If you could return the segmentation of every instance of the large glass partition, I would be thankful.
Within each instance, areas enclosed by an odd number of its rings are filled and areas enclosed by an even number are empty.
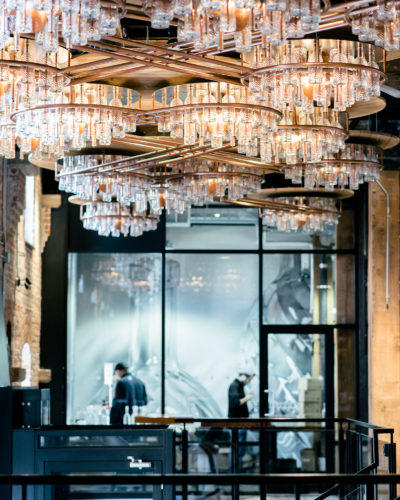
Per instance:
[[[156,254],[92,254],[72,253],[69,257],[68,328],[67,397],[67,423],[98,424],[108,423],[107,409],[112,395],[112,388],[107,377],[107,363],[114,365],[118,362],[124,362],[140,378],[145,381],[149,399],[148,412],[161,412],[161,256]]]
[[[259,334],[258,270],[258,256],[242,254],[202,254],[180,254],[168,255],[166,263],[167,277],[166,296],[166,410],[168,414],[188,415],[196,417],[226,417],[228,406],[227,394],[229,385],[242,369],[258,374]],[[251,402],[252,415],[258,416],[258,397]],[[254,378],[250,389],[258,395],[258,379]]]
[[[240,371],[257,373],[247,390],[255,393],[255,398],[248,405],[252,416],[259,416],[260,393],[262,412],[274,416],[297,416],[299,408],[298,378],[330,377],[336,384],[336,400],[328,404],[340,415],[342,402],[338,401],[339,379],[341,393],[353,391],[354,378],[349,368],[344,378],[340,378],[342,353],[341,346],[346,338],[352,340],[352,335],[338,335],[344,331],[355,332],[355,264],[353,211],[345,210],[338,227],[322,233],[281,233],[261,226],[257,209],[215,206],[193,207],[184,214],[166,216],[165,247],[157,253],[70,253],[69,258],[67,395],[68,401],[67,423],[106,423],[106,407],[112,397],[112,381],[105,379],[105,363],[109,368],[122,360],[145,382],[149,398],[147,413],[198,417],[227,417],[228,387]],[[324,325],[338,328],[335,343],[327,347]],[[275,395],[275,410],[270,413],[263,403],[264,390]],[[260,335],[266,328],[269,333],[268,347],[264,352],[260,345]],[[346,354],[349,367],[355,350],[352,342],[351,352]],[[332,362],[325,368],[324,361],[329,349]],[[346,416],[354,416],[352,403],[346,410]]]

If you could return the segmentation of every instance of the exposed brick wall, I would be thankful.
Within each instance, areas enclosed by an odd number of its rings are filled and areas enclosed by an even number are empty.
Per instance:
[[[42,190],[40,172],[35,175],[34,235],[34,242],[33,246],[26,244],[24,230],[25,188],[25,170],[23,165],[7,164],[6,173],[3,180],[3,163],[0,159],[0,205],[2,209],[0,213],[0,228],[3,228],[3,210],[4,184],[6,189],[5,217],[6,221],[5,234],[5,249],[8,260],[0,274],[4,284],[4,292],[5,322],[8,326],[7,331],[11,332],[10,361],[11,367],[22,367],[22,350],[25,343],[29,343],[31,355],[31,385],[37,385],[39,380],[40,358],[41,297],[41,284],[42,260],[41,255],[50,233],[50,218],[51,208],[42,205]],[[31,282],[30,287],[25,288],[26,278]],[[0,245],[0,251],[5,250]],[[18,286],[18,277],[21,282]]]

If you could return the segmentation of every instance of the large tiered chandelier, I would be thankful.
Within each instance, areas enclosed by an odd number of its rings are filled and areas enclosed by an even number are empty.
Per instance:
[[[284,197],[275,199],[276,205],[275,209],[268,208],[261,211],[262,223],[266,226],[274,228],[281,232],[296,232],[300,230],[304,232],[320,232],[324,230],[329,226],[333,226],[338,223],[340,215],[336,207],[335,200],[324,198],[310,198],[303,196],[296,196],[294,197]]]
[[[309,189],[324,187],[326,191],[332,191],[337,187],[344,190],[347,186],[352,190],[358,189],[360,184],[379,180],[380,172],[383,168],[382,156],[382,152],[379,147],[371,144],[346,144],[344,149],[335,155],[321,161],[295,165],[286,165],[282,167],[286,179],[290,179],[293,184],[302,184],[304,179],[304,188]]]
[[[119,237],[120,235],[127,236],[129,235],[135,237],[140,236],[147,231],[155,230],[159,221],[159,217],[150,212],[141,213],[137,213],[134,206],[125,206],[117,202],[89,201],[85,201],[75,197],[70,197],[70,201],[76,204],[80,204],[80,218],[85,229],[96,231],[101,236],[110,236]]]
[[[258,156],[258,141],[264,141],[276,128],[281,116],[280,112],[264,105],[262,101],[256,102],[254,97],[246,88],[236,85],[209,82],[203,83],[187,84],[164,88],[155,92],[153,98],[155,109],[148,114],[153,114],[158,126],[159,133],[169,132],[171,137],[184,139],[185,144],[203,144],[210,141],[212,147],[218,148],[226,144],[233,146],[238,145],[238,152],[250,156]]]
[[[282,48],[270,45],[265,48],[255,47],[251,54],[246,54],[246,60],[253,70],[242,76],[242,81],[248,85],[251,92],[255,93],[267,105],[280,109],[294,104],[305,113],[309,113],[313,105],[321,106],[325,111],[330,107],[338,111],[344,111],[359,101],[366,101],[375,96],[380,96],[380,85],[384,80],[384,73],[380,71],[376,62],[373,46],[364,43],[341,40],[313,40],[290,40]]]
[[[351,25],[353,34],[357,36],[360,41],[368,42],[372,42],[388,51],[394,50],[398,50],[400,46],[400,21],[399,2],[390,0],[373,0],[364,4],[357,5],[349,11],[346,17]]]
[[[98,147],[110,145],[113,138],[123,138],[127,132],[134,132],[136,128],[136,119],[137,111],[133,107],[138,100],[138,94],[133,90],[109,85],[97,84],[82,84],[68,87],[56,101],[17,110],[11,114],[11,118],[15,123],[15,134],[18,139],[20,148],[24,152],[32,151],[33,158],[38,159],[50,156],[59,157],[72,150],[79,150],[86,147]]]
[[[162,0],[143,0],[143,10],[151,18],[152,28],[167,29],[174,17],[178,18],[178,40],[184,42],[194,42],[195,49],[200,50],[215,46],[222,48],[225,35],[234,35],[235,47],[238,52],[250,51],[253,42],[252,37],[255,32],[260,32],[264,43],[280,44],[288,38],[301,38],[308,32],[318,29],[321,11],[321,5],[319,0],[311,0],[306,2],[299,0],[199,0],[195,1],[187,0],[166,1]]]
[[[136,212],[140,214],[146,212],[148,205],[154,214],[160,214],[163,208],[181,213],[191,204],[202,204],[226,197],[231,202],[259,189],[263,181],[265,169],[196,158],[179,161],[169,161],[162,165],[156,161],[140,163],[141,159],[106,156],[73,156],[64,158],[62,168],[56,175],[60,189],[77,195],[84,200],[100,200],[108,202],[114,199],[124,205],[134,204]]]
[[[20,35],[34,33],[36,43],[42,46],[46,53],[56,53],[59,48],[59,34],[63,37],[67,48],[74,46],[84,46],[91,40],[98,40],[105,35],[115,35],[120,19],[124,13],[124,2],[116,0],[109,0],[103,3],[99,0],[1,0],[0,19],[0,48],[4,47],[12,34],[17,47]]]
[[[68,54],[66,50],[61,48],[57,54],[51,54],[43,55],[32,40],[22,40],[18,51],[14,50],[14,46],[10,41],[0,52],[0,155],[10,158],[15,157],[15,124],[11,119],[11,115],[19,110],[38,105],[46,105],[56,102],[60,97],[65,87],[69,84],[70,80],[61,70],[66,64],[68,60]],[[33,145],[29,142],[29,152]]]
[[[260,157],[263,162],[270,163],[292,165],[299,162],[312,161],[318,161],[327,156],[335,154],[344,148],[347,135],[345,128],[341,125],[339,113],[332,110],[324,111],[324,109],[315,107],[311,113],[304,113],[295,108],[284,110],[282,119],[276,131],[260,142]]]
[[[327,193],[322,190],[308,191],[302,188],[280,188],[276,189],[264,189],[254,194],[239,201],[239,204],[258,207],[262,218],[263,225],[277,230],[281,232],[320,232],[325,230],[329,227],[337,224],[340,217],[340,212],[337,208],[337,200],[352,196],[353,192],[348,190],[344,191],[337,190],[331,193]]]

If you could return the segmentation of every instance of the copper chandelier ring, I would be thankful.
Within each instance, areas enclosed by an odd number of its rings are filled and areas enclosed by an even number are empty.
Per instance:
[[[377,167],[380,171],[385,167],[381,163],[369,160],[357,160],[335,159],[326,159],[326,160],[302,162],[297,163],[292,165],[283,165],[279,168],[282,170],[289,167],[300,167],[304,168],[308,165],[322,168],[331,165],[335,165],[339,166],[343,164],[350,165],[354,166],[363,165],[370,167]]]
[[[339,132],[347,137],[348,137],[348,132],[341,128],[333,126],[321,125],[294,124],[292,125],[279,125],[277,130],[275,133],[290,131],[295,131],[299,130],[300,131],[304,129],[306,130],[310,130],[318,132],[322,130],[328,132]]]
[[[53,66],[39,63],[24,61],[14,60],[0,59],[0,66],[7,66],[12,68],[17,67],[34,69],[43,73],[48,72],[54,73],[58,76],[63,77],[65,81],[65,87],[69,84],[71,80],[62,70]]]
[[[150,116],[160,114],[167,114],[176,111],[182,111],[194,109],[195,110],[205,108],[209,108],[213,109],[218,108],[231,108],[256,111],[261,111],[268,112],[274,114],[279,118],[282,118],[282,113],[274,108],[256,104],[236,103],[197,103],[195,104],[185,104],[155,109],[143,112],[144,115]]]
[[[35,106],[29,108],[25,108],[14,112],[10,114],[10,118],[15,122],[16,120],[16,116],[20,114],[41,110],[74,109],[85,109],[91,111],[98,110],[102,110],[120,112],[126,115],[131,116],[135,116],[138,114],[138,110],[123,107],[95,104],[73,103],[62,103],[60,104],[47,104]]]
[[[260,73],[282,73],[286,70],[290,69],[295,70],[309,70],[310,68],[333,69],[346,69],[354,71],[367,71],[375,73],[380,76],[380,83],[384,83],[386,80],[386,76],[384,72],[377,68],[370,66],[352,63],[330,62],[322,62],[289,63],[263,67],[255,69],[241,76],[241,80],[242,84],[246,84],[249,78]]]

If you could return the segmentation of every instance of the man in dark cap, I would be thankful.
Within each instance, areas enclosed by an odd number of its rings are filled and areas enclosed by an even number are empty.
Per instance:
[[[254,377],[254,373],[252,373],[248,370],[240,370],[238,377],[230,384],[228,394],[229,405],[228,412],[228,418],[249,417],[249,412],[247,402],[254,398],[254,393],[250,392],[249,394],[245,395],[244,389],[245,385],[249,384]]]
[[[115,393],[110,414],[110,425],[122,425],[124,421],[125,408],[128,408],[129,415],[132,415],[132,410],[133,406],[141,407],[147,405],[147,396],[145,386],[141,380],[130,373],[126,365],[122,363],[118,363],[115,367],[115,372],[119,378],[115,388]]]
[[[254,398],[254,393],[252,392],[245,394],[244,387],[249,384],[255,375],[248,368],[244,368],[239,371],[238,377],[230,384],[228,392],[228,418],[245,418],[249,417],[249,410],[247,404],[247,402]],[[246,441],[246,429],[238,429],[238,442],[239,446],[238,455],[238,472],[242,472],[242,460],[245,453],[245,446],[241,445]],[[232,458],[230,454],[230,466],[232,469]]]

